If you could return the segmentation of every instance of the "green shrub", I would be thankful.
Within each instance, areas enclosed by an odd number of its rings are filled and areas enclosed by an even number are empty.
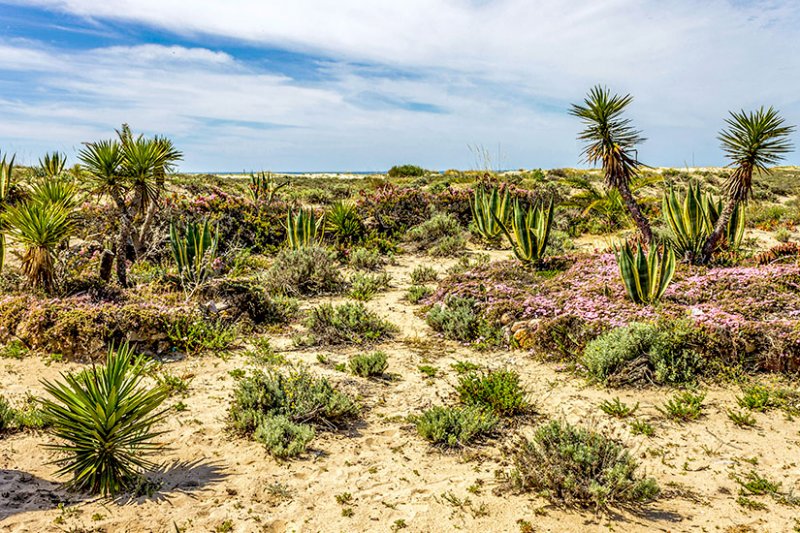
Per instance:
[[[774,408],[784,408],[788,407],[788,401],[793,395],[796,401],[799,397],[797,393],[793,394],[785,389],[767,387],[760,384],[743,387],[743,395],[737,398],[737,402],[740,407],[761,412],[765,412]],[[800,401],[796,404],[800,407]]]
[[[280,294],[310,296],[339,293],[345,286],[334,253],[326,249],[314,245],[297,249],[285,249],[280,251],[267,274],[267,286],[271,292]]]
[[[527,400],[525,390],[521,387],[518,373],[510,370],[496,370],[482,373],[470,372],[459,377],[459,382],[456,388],[462,403],[466,405],[483,407],[492,411],[499,416],[512,416],[524,413],[532,407]]]
[[[702,358],[695,349],[699,341],[699,332],[684,322],[673,322],[663,324],[635,323],[609,331],[588,343],[584,351],[581,361],[593,379],[614,386],[627,385],[651,381],[662,383],[689,383],[694,382],[702,368]]]
[[[465,342],[474,342],[478,344],[493,345],[498,345],[502,343],[502,333],[499,328],[494,327],[479,314],[474,298],[449,296],[444,304],[436,304],[429,311],[426,317],[427,322],[434,330],[443,334],[445,338]]]
[[[348,294],[352,298],[361,301],[368,301],[377,293],[388,288],[392,277],[386,273],[373,274],[357,273],[351,277],[350,281],[351,287]]]
[[[241,433],[251,434],[267,417],[282,416],[295,423],[311,423],[323,427],[335,427],[358,414],[358,407],[352,398],[333,387],[327,379],[314,376],[306,368],[297,368],[284,371],[273,370],[266,372],[258,370],[238,382],[234,395],[234,400],[229,413],[231,427]]]
[[[380,351],[367,354],[362,354],[354,356],[349,359],[349,366],[352,373],[361,377],[373,377],[383,375],[388,365],[387,357],[385,353]]]
[[[235,342],[237,335],[237,330],[219,320],[206,320],[201,318],[183,317],[168,326],[167,337],[172,344],[177,347],[185,354],[195,355],[205,351],[221,351],[227,349]]]
[[[45,416],[52,425],[49,432],[61,442],[46,446],[65,455],[55,462],[61,466],[56,475],[71,475],[68,485],[78,490],[107,495],[113,495],[128,489],[140,480],[143,472],[155,466],[147,457],[161,452],[162,448],[154,439],[160,434],[151,428],[164,419],[167,411],[160,407],[170,392],[164,387],[145,388],[142,382],[147,368],[144,356],[134,357],[127,345],[109,353],[106,364],[79,372],[62,374],[63,382],[43,382],[45,390],[51,396],[41,400]]]
[[[423,176],[428,172],[419,166],[407,164],[405,165],[396,165],[390,168],[387,174],[390,177],[416,177]]]
[[[281,365],[288,363],[286,359],[282,354],[276,353],[272,347],[268,337],[261,337],[255,339],[253,342],[253,347],[245,352],[245,355],[249,357],[254,364],[266,366]]]
[[[350,252],[349,261],[350,266],[356,269],[361,270],[373,271],[382,269],[386,262],[385,257],[377,250],[372,250],[364,248],[355,248]]]
[[[617,397],[612,400],[614,401],[605,400],[599,405],[599,409],[610,416],[621,419],[627,418],[631,416],[638,410],[639,405],[638,401],[633,407],[630,407],[624,403]]]
[[[272,456],[278,458],[285,458],[297,456],[304,452],[307,446],[313,439],[315,435],[314,429],[306,424],[296,424],[284,416],[269,416],[262,418],[254,432],[254,439],[263,444]]]
[[[408,288],[406,296],[407,300],[412,304],[418,304],[422,300],[433,294],[434,290],[429,287],[422,285],[413,285]]]
[[[438,277],[437,271],[432,267],[421,265],[416,266],[410,274],[410,279],[413,284],[418,285],[436,281]]]
[[[16,412],[2,395],[0,395],[0,433],[7,431],[16,425]]]
[[[363,223],[357,207],[352,202],[338,201],[331,205],[325,214],[325,229],[326,235],[331,236],[338,244],[345,245],[351,245],[362,240],[365,237],[366,229]]]
[[[416,250],[427,250],[431,255],[443,257],[462,254],[467,243],[462,234],[462,229],[458,220],[451,214],[436,214],[424,222],[412,228],[407,232],[405,240]]]
[[[424,438],[435,444],[450,447],[458,447],[466,445],[482,437],[493,434],[499,423],[499,419],[494,414],[479,407],[446,407],[436,406],[425,411],[414,419],[418,433]]]
[[[659,409],[668,417],[673,420],[684,422],[698,419],[702,414],[702,403],[705,398],[705,393],[696,393],[689,391],[683,391],[676,394],[665,402],[664,407]]]
[[[562,421],[552,421],[539,427],[531,440],[523,439],[513,453],[514,469],[511,474],[511,484],[519,490],[543,492],[553,502],[603,509],[614,505],[653,500],[660,491],[654,479],[644,479],[637,475],[638,464],[625,447],[600,433],[584,428],[576,427]]]
[[[327,303],[312,309],[311,314],[306,323],[310,336],[310,341],[315,344],[363,344],[377,342],[392,337],[396,331],[396,327],[384,320],[369,310],[361,303],[346,302],[337,306]]]
[[[8,343],[0,349],[0,358],[23,359],[29,352],[28,348],[19,340],[15,339]]]

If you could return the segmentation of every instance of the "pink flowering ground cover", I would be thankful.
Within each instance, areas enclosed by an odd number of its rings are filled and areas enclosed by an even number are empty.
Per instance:
[[[550,266],[562,265],[558,272],[527,269],[515,261],[494,262],[448,277],[431,298],[432,303],[444,301],[450,294],[475,298],[487,319],[506,325],[522,321],[551,320],[564,316],[576,317],[579,322],[597,325],[599,330],[622,326],[633,322],[685,318],[718,339],[724,338],[726,350],[756,352],[759,366],[775,370],[800,370],[800,265],[743,266],[726,268],[708,268],[679,265],[675,277],[662,302],[651,306],[640,306],[629,300],[622,284],[614,254],[605,254],[553,259]]]

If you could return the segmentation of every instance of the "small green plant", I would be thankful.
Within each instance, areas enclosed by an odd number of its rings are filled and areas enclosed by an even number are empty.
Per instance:
[[[651,437],[655,435],[655,430],[652,425],[648,422],[643,420],[633,420],[630,424],[630,430],[633,435],[643,435],[647,437]]]
[[[350,278],[351,287],[348,294],[352,298],[361,301],[370,301],[374,295],[390,286],[391,277],[386,273],[373,274],[357,273]]]
[[[255,364],[263,366],[279,366],[287,363],[286,358],[281,354],[275,352],[268,337],[258,337],[253,343],[253,347],[244,354],[252,360]]]
[[[430,408],[413,419],[418,432],[421,436],[435,444],[448,447],[459,447],[464,446],[482,437],[493,434],[499,423],[499,419],[494,414],[479,407],[442,407],[438,406]]]
[[[416,305],[417,304],[424,299],[433,294],[434,290],[429,287],[422,285],[411,285],[408,289],[406,295],[407,300],[412,304]]]
[[[290,209],[287,213],[285,228],[287,235],[287,244],[292,249],[296,249],[318,245],[321,241],[324,227],[324,217],[317,219],[313,210],[307,209],[300,209],[297,214],[293,214]]]
[[[629,297],[637,304],[648,304],[657,302],[661,299],[673,277],[675,270],[675,255],[672,248],[665,248],[663,253],[659,253],[657,245],[651,245],[646,255],[641,244],[637,244],[635,252],[627,241],[616,253],[621,278]]]
[[[161,406],[169,394],[165,387],[144,388],[142,381],[146,373],[146,359],[142,356],[135,357],[128,345],[109,351],[106,364],[76,373],[63,373],[61,382],[43,381],[44,388],[50,397],[41,400],[42,409],[52,425],[49,431],[60,442],[46,446],[66,456],[56,461],[60,466],[57,475],[71,475],[69,485],[79,490],[106,495],[114,495],[130,488],[141,476],[143,472],[155,465],[148,457],[161,452],[162,446],[154,441],[162,432],[151,429],[164,418],[168,411]]]
[[[413,285],[420,285],[436,281],[438,277],[438,273],[433,267],[422,265],[418,265],[410,272],[410,279]]]
[[[209,221],[205,220],[202,224],[190,222],[185,227],[183,233],[179,232],[174,223],[170,225],[170,243],[173,255],[184,290],[191,291],[195,289],[209,278],[213,271],[213,263],[217,256],[218,238],[218,232],[210,228]]]
[[[334,253],[322,247],[308,246],[296,250],[292,249],[284,249],[279,252],[274,262],[267,273],[266,284],[270,292],[295,296],[315,296],[325,294],[335,294],[341,292],[344,286],[344,282]]]
[[[509,241],[517,259],[524,263],[538,263],[543,259],[548,242],[553,221],[554,207],[554,202],[552,198],[548,205],[540,204],[525,211],[516,201],[511,219],[510,228],[502,219],[498,218],[494,221],[499,225]],[[499,217],[494,212],[492,216]]]
[[[185,316],[178,319],[168,326],[167,331],[168,340],[186,354],[195,355],[207,350],[219,352],[228,348],[235,342],[237,335],[237,328],[229,326],[218,320],[207,320]]]
[[[747,428],[752,427],[756,425],[756,419],[748,412],[743,410],[737,411],[730,409],[727,412],[728,417],[736,426]]]
[[[489,345],[499,345],[502,341],[500,329],[492,326],[489,322],[482,317],[474,299],[467,297],[449,296],[443,304],[436,304],[429,311],[426,317],[427,322],[434,330],[443,334],[445,338],[465,342],[474,342]]]
[[[17,359],[23,359],[29,352],[28,348],[20,341],[15,339],[0,348],[0,358]]]
[[[289,185],[289,180],[281,184],[277,184],[272,173],[262,171],[257,174],[250,174],[250,182],[248,190],[251,200],[255,203],[259,203],[263,202],[267,204],[271,204],[279,190]]]
[[[469,361],[457,361],[450,366],[459,374],[463,374],[475,371],[480,370],[480,365],[473,363]]]
[[[519,374],[511,370],[495,370],[487,372],[470,372],[460,376],[456,389],[462,403],[466,405],[486,408],[498,415],[507,417],[521,414],[531,409],[531,404],[527,401],[525,392],[520,383]]]
[[[351,245],[362,240],[365,236],[366,230],[356,205],[351,202],[343,201],[337,201],[330,206],[325,216],[325,227],[326,233],[334,238],[336,242],[342,245]]]
[[[299,424],[291,421],[285,416],[278,415],[274,416],[266,416],[261,419],[255,429],[253,436],[255,440],[263,444],[272,456],[278,458],[287,458],[296,456],[305,452],[307,446],[313,439],[315,435],[314,429],[306,424]]]
[[[351,504],[353,499],[352,494],[348,492],[344,492],[335,496],[336,501],[340,505],[347,505]]]
[[[762,502],[757,501],[742,495],[739,495],[736,500],[737,504],[746,509],[753,511],[762,511],[768,509],[767,505]]]
[[[462,234],[463,230],[457,218],[450,214],[437,213],[427,220],[410,229],[404,238],[415,250],[427,250],[430,255],[441,257],[458,255],[463,253],[466,243]]]
[[[691,391],[682,391],[672,396],[664,405],[660,410],[669,418],[676,421],[684,422],[698,419],[702,415],[703,403],[705,397],[705,393],[695,393]]]
[[[419,365],[418,368],[419,372],[423,374],[426,378],[435,378],[439,370],[435,367],[430,365]]]
[[[385,257],[377,250],[372,250],[365,248],[353,248],[349,256],[349,263],[351,267],[359,270],[374,271],[382,269],[386,263]]]
[[[484,187],[479,187],[474,190],[471,206],[473,217],[473,225],[478,234],[488,241],[496,240],[500,236],[503,231],[503,227],[507,222],[509,218],[509,194],[507,190],[501,193],[497,186],[488,192]]]
[[[306,323],[311,337],[311,341],[317,344],[366,344],[380,341],[392,337],[396,331],[396,327],[385,321],[369,310],[361,303],[346,302],[336,306],[326,303],[312,309],[311,314]]]
[[[610,416],[621,419],[627,418],[633,415],[638,409],[639,405],[638,401],[633,407],[631,407],[621,401],[619,397],[616,397],[612,400],[605,400],[599,405],[599,409]]]
[[[772,389],[759,384],[757,384],[744,388],[743,395],[737,398],[737,402],[740,407],[755,411],[765,412],[773,408],[780,407],[782,403]]]
[[[391,167],[388,171],[387,175],[390,177],[419,177],[424,176],[427,172],[426,170],[420,167],[415,165],[406,164],[404,165],[396,165]]]
[[[352,373],[361,377],[378,377],[383,375],[388,365],[387,355],[383,352],[379,351],[367,354],[362,354],[354,356],[349,359],[349,366]]]
[[[552,501],[601,509],[620,504],[651,501],[659,494],[659,487],[653,478],[643,478],[637,475],[638,464],[625,447],[600,433],[584,428],[574,426],[562,421],[552,421],[539,427],[531,440],[521,439],[512,455],[514,468],[510,476],[511,485],[522,491],[543,491]]]

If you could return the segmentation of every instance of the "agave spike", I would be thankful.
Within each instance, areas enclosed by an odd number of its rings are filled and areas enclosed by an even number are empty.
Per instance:
[[[474,190],[473,199],[470,205],[472,210],[475,227],[479,234],[487,240],[491,241],[497,238],[503,231],[502,226],[507,223],[509,216],[508,210],[509,202],[509,194],[507,190],[501,194],[499,188],[495,187],[488,193],[483,187],[479,187]],[[502,221],[502,224],[497,223],[498,220]]]
[[[262,200],[266,200],[266,204],[271,204],[276,194],[280,189],[289,185],[289,180],[279,185],[276,182],[272,174],[268,172],[261,171],[257,174],[250,174],[250,184],[248,190],[251,199],[254,203],[258,203]]]
[[[512,215],[510,229],[493,211],[492,215],[509,241],[516,257],[521,261],[527,263],[538,263],[544,256],[552,225],[554,210],[554,202],[552,198],[546,206],[542,203],[534,207],[529,207],[526,212],[516,201],[514,205],[514,210]]]
[[[652,245],[646,254],[641,244],[637,244],[635,252],[627,241],[621,248],[616,251],[616,255],[621,277],[627,293],[634,302],[640,304],[647,304],[659,301],[663,296],[674,275],[675,269],[675,255],[671,247],[664,247],[664,252],[660,254],[656,246]]]
[[[216,257],[218,242],[218,233],[216,229],[212,230],[207,219],[202,224],[194,223],[188,223],[182,236],[173,223],[170,227],[170,241],[174,258],[176,262],[184,289],[196,287],[203,283],[211,273],[211,264]]]
[[[0,159],[0,206],[4,211],[8,192],[12,185],[12,176],[15,158],[15,156],[11,156],[11,160],[7,160],[7,156],[3,155],[2,159]],[[4,267],[6,247],[6,242],[5,233],[0,233],[0,271],[1,273]]]
[[[314,245],[321,241],[324,230],[324,216],[317,219],[313,210],[309,209],[300,209],[295,216],[291,210],[287,211],[287,219],[285,227],[287,232],[287,242],[292,249],[297,249]]]

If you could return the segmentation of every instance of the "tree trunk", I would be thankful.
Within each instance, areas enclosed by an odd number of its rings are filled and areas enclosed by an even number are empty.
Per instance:
[[[627,183],[624,182],[618,185],[618,189],[625,205],[646,243],[651,243],[653,238],[651,228],[649,222],[642,212],[638,204],[634,198]]]
[[[736,207],[738,200],[730,198],[727,204],[721,213],[716,223],[712,232],[704,244],[700,259],[700,264],[706,264],[710,261],[715,250],[716,250],[729,222],[733,212]]]
[[[121,217],[119,231],[116,244],[116,258],[117,262],[116,267],[118,282],[123,287],[128,287],[127,272],[127,247],[131,231],[131,222],[126,213]]]
[[[135,239],[134,244],[137,258],[142,256],[145,250],[145,247],[149,244],[152,225],[157,207],[157,202],[153,201],[148,206],[144,219]]]

